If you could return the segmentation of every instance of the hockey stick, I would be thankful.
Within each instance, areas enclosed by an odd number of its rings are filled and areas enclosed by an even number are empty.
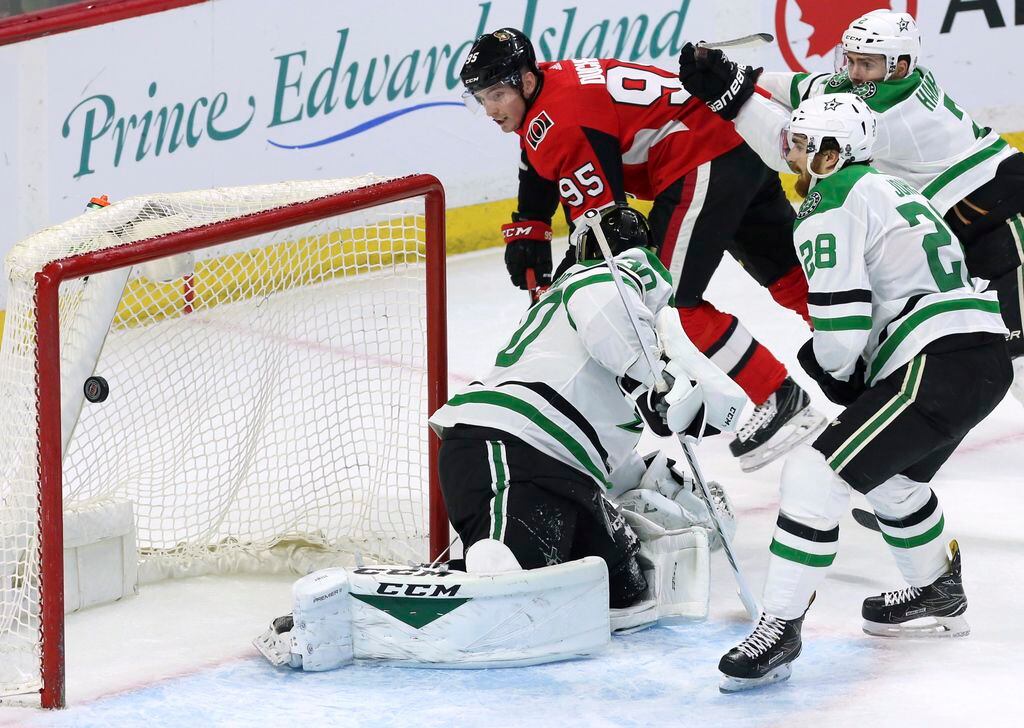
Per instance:
[[[760,607],[741,572],[730,542],[721,525],[709,491],[691,445],[679,434],[679,442],[692,471],[710,515],[737,584],[739,597],[752,620],[757,620],[760,614]],[[598,210],[592,209],[585,212],[583,218],[583,225],[592,229],[606,262],[614,284],[626,310],[630,322],[655,381],[656,391],[666,391],[667,385],[660,375],[651,352],[644,346],[635,312],[629,302],[621,275],[614,261],[610,246],[600,225],[600,214]]]
[[[535,270],[532,268],[525,269],[525,275],[530,302],[530,308],[539,301],[543,293],[547,291],[548,286],[542,286],[537,283]]]
[[[881,530],[877,519],[875,515],[869,511],[858,508],[853,508],[851,513],[855,521],[860,525],[870,530],[878,532]]]
[[[733,39],[714,42],[706,42],[702,41],[697,44],[698,48],[720,49],[737,48],[751,48],[772,43],[775,37],[769,33],[755,33]]]

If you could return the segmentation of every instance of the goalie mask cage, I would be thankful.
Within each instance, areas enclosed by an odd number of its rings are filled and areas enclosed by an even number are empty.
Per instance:
[[[448,543],[448,525],[436,482],[437,439],[427,431],[427,415],[446,401],[444,192],[436,177],[419,175],[395,179],[372,177],[230,188],[129,198],[36,234],[17,245],[7,258],[8,310],[0,357],[0,595],[0,696],[39,691],[45,708],[64,705],[64,601],[63,518],[66,511],[128,500],[134,512],[141,582],[178,574],[291,568],[299,574],[354,553],[386,561],[435,558]],[[109,383],[106,400],[85,399],[83,383],[94,374]]]

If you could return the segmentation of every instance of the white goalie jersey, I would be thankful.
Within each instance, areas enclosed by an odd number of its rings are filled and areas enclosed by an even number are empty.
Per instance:
[[[542,452],[585,473],[605,488],[610,487],[613,470],[636,457],[634,450],[644,426],[630,401],[623,394],[615,378],[626,376],[650,386],[654,383],[641,345],[658,361],[658,344],[654,322],[655,316],[671,299],[673,288],[668,272],[653,253],[637,247],[619,254],[615,259],[632,306],[637,315],[642,341],[638,340],[608,268],[603,262],[576,264],[567,270],[526,314],[487,375],[450,400],[429,419],[436,433],[459,424],[496,428],[520,439]]]
[[[799,210],[793,241],[808,280],[808,304],[814,330],[813,341],[815,357],[826,371],[845,382],[862,357],[866,365],[866,381],[869,386],[909,362],[927,343],[951,334],[975,332],[1006,333],[995,292],[985,292],[968,276],[961,246],[929,201],[905,182],[866,165],[852,165],[817,182]]]
[[[921,192],[942,216],[954,204],[994,177],[1000,163],[1015,152],[996,132],[980,126],[941,89],[930,71],[919,66],[907,78],[880,83],[870,82],[854,87],[847,74],[765,73],[758,78],[758,86],[770,93],[772,101],[780,107],[774,115],[763,97],[756,95],[744,106],[736,120],[737,129],[769,165],[781,171],[789,171],[784,164],[780,164],[779,135],[791,112],[806,98],[831,93],[854,93],[864,99],[878,119],[878,137],[873,149],[873,165],[883,172],[905,180]]]

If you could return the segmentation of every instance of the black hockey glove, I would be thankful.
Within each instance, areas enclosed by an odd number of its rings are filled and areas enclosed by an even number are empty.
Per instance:
[[[802,367],[817,383],[823,392],[830,401],[843,406],[847,406],[853,403],[866,388],[865,381],[865,367],[862,359],[858,359],[858,364],[849,380],[844,382],[833,377],[820,366],[813,352],[813,339],[808,339],[798,352],[798,360]]]
[[[762,69],[754,69],[750,66],[742,67],[728,59],[720,49],[699,48],[688,42],[681,50],[679,61],[680,66],[679,77],[685,89],[692,95],[702,100],[725,120],[730,121],[734,119],[743,105],[754,92],[756,81]]]
[[[525,290],[537,287],[547,288],[551,283],[552,262],[551,249],[552,231],[550,225],[542,221],[528,220],[519,220],[502,226],[502,231],[506,245],[504,260],[513,285]],[[528,269],[533,271],[535,282],[528,281],[527,274]]]

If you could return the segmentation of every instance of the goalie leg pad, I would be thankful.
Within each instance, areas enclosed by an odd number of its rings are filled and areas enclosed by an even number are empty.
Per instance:
[[[457,668],[503,667],[538,664],[589,655],[602,649],[609,643],[608,570],[602,558],[590,557],[550,567],[494,573],[467,573],[427,567],[365,566],[349,570],[328,568],[298,580],[294,588],[294,628],[279,635],[273,628],[256,640],[257,647],[272,662],[306,670],[332,670],[356,659],[381,660],[400,665]]]
[[[609,641],[608,574],[604,559],[590,557],[544,568],[488,574],[387,567],[362,567],[350,574],[355,656],[361,659],[379,659],[397,663],[443,667],[500,667],[539,664],[592,654],[604,648]]]
[[[668,533],[658,538],[643,542],[639,556],[642,564],[650,566],[650,573],[646,574],[658,608],[658,619],[663,623],[684,619],[689,620],[706,618],[709,610],[710,583],[709,548],[708,531],[700,526]]]
[[[254,640],[255,647],[275,666],[287,665],[307,671],[322,671],[334,669],[353,662],[352,618],[350,605],[348,573],[342,568],[329,568],[314,572],[296,581],[292,587],[293,615],[276,619],[267,631]]]
[[[649,623],[656,620],[691,619],[704,619],[708,613],[710,589],[710,553],[708,529],[701,526],[671,529],[662,526],[641,514],[624,508],[622,514],[641,538],[641,547],[638,557],[648,583],[648,591],[644,598],[654,603],[655,612]],[[652,505],[652,501],[661,503],[657,505],[658,515],[668,516],[673,503],[660,494],[649,491],[638,491],[645,496],[642,502]]]

